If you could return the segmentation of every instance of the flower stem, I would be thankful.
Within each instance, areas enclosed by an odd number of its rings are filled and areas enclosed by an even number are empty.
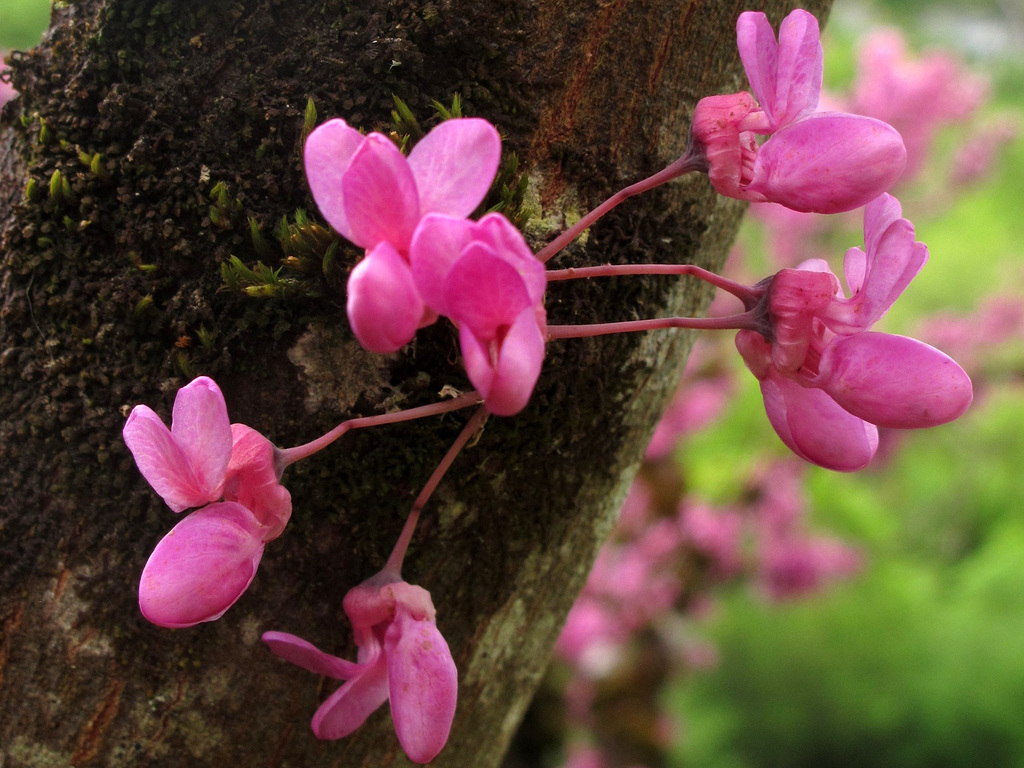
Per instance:
[[[489,414],[485,407],[481,406],[469,420],[430,477],[413,504],[408,518],[389,558],[381,572],[400,577],[402,563],[421,512],[433,492],[461,450],[473,435],[477,433]]]
[[[630,197],[660,185],[668,181],[690,172],[706,169],[706,162],[687,151],[669,166],[649,177],[618,191],[564,232],[537,253],[537,258],[544,263],[568,245],[588,227],[619,204]]]
[[[622,333],[670,328],[686,328],[703,330],[744,329],[762,331],[754,312],[749,311],[739,314],[721,317],[702,318],[676,317],[581,325],[556,325],[548,326],[547,333],[548,340],[572,338],[583,338]]]
[[[640,275],[689,275],[709,283],[737,297],[749,308],[756,304],[765,292],[763,287],[746,285],[729,279],[708,270],[689,264],[676,265],[670,264],[628,264],[626,265],[609,265],[546,271],[548,282],[597,277]]]
[[[473,390],[452,399],[405,410],[373,416],[361,417],[344,421],[332,430],[318,438],[302,445],[285,449],[276,449],[276,460],[279,476],[284,468],[323,449],[349,431],[355,429],[409,421],[429,416],[456,410],[480,403],[483,399],[477,391]]]

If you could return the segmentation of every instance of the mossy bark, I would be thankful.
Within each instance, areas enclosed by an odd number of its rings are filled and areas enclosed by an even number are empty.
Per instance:
[[[194,373],[211,375],[222,385],[231,415],[285,446],[304,442],[348,417],[432,402],[445,384],[466,389],[453,330],[439,323],[397,356],[380,359],[360,351],[344,321],[343,282],[312,278],[291,297],[262,300],[223,290],[219,265],[233,254],[249,264],[267,257],[248,234],[250,216],[268,233],[282,217],[310,208],[299,157],[304,108],[311,97],[322,117],[338,115],[367,130],[385,126],[394,93],[425,117],[431,102],[462,94],[465,112],[495,121],[531,179],[534,245],[613,191],[666,165],[683,151],[691,109],[699,96],[744,88],[734,44],[734,24],[743,0],[192,0],[73,0],[55,5],[53,26],[39,49],[13,57],[19,100],[6,106],[0,126],[0,339],[0,738],[8,766],[405,765],[385,707],[345,741],[317,742],[307,720],[333,685],[273,658],[257,639],[264,629],[288,630],[345,655],[353,651],[340,599],[384,562],[414,495],[465,420],[460,414],[356,434],[285,473],[296,511],[286,533],[270,545],[251,589],[220,621],[187,630],[161,630],[140,619],[136,604],[138,574],[154,545],[176,520],[138,475],[119,435],[128,409],[142,401],[167,415],[175,391]],[[604,538],[659,413],[679,376],[691,338],[682,332],[551,343],[538,390],[521,416],[491,420],[479,442],[460,456],[426,512],[406,563],[405,577],[430,589],[460,672],[460,701],[450,741],[437,766],[496,766],[544,668],[560,626]],[[625,203],[553,263],[560,266],[644,260],[722,265],[742,208],[716,196],[704,178],[694,176]],[[550,322],[590,322],[702,311],[710,294],[692,282],[642,278],[551,286],[546,300]],[[777,23],[793,3],[761,2]]]

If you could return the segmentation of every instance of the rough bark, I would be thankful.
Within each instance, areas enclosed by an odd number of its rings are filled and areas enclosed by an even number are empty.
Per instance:
[[[208,0],[77,0],[59,4],[44,45],[13,62],[21,98],[5,109],[0,127],[0,378],[0,765],[9,766],[343,766],[405,765],[385,706],[355,735],[339,742],[317,742],[307,720],[333,685],[273,658],[257,639],[264,629],[288,630],[345,655],[353,651],[340,601],[346,590],[381,567],[412,499],[465,419],[460,414],[356,434],[285,473],[296,511],[287,533],[269,546],[255,583],[218,622],[179,632],[149,626],[137,613],[137,579],[149,551],[176,520],[140,478],[119,436],[127,409],[141,401],[168,415],[174,392],[194,373],[210,374],[222,385],[231,415],[285,446],[311,439],[344,418],[432,402],[444,385],[466,388],[451,327],[432,326],[401,354],[379,359],[359,351],[344,320],[343,278],[289,298],[261,300],[222,290],[219,265],[232,254],[251,264],[259,257],[245,219],[253,216],[266,231],[299,208],[311,209],[297,153],[307,97],[323,117],[339,115],[368,130],[386,124],[394,93],[425,117],[431,101],[463,94],[464,111],[496,122],[529,175],[535,244],[621,186],[663,167],[682,152],[691,109],[699,96],[743,88],[733,37],[742,0]],[[460,456],[419,526],[404,575],[430,590],[460,672],[460,702],[449,745],[434,764],[483,768],[499,761],[541,674],[565,614],[587,574],[689,348],[687,333],[654,334],[552,343],[538,389],[523,415],[490,421],[480,442]],[[695,176],[627,202],[554,263],[559,266],[646,260],[721,265],[742,211]],[[690,282],[644,278],[550,287],[547,302],[550,322],[602,321],[701,311],[709,293]],[[770,0],[761,4],[777,23],[793,3]]]

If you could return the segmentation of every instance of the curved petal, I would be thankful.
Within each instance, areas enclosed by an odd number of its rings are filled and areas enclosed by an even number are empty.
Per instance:
[[[875,426],[847,412],[823,391],[815,388],[807,388],[772,371],[760,384],[768,418],[783,442],[801,458],[828,469],[847,472],[859,470],[868,464],[877,449],[878,434]]]
[[[864,251],[857,247],[851,247],[845,253],[843,262],[844,276],[846,283],[851,295],[855,295],[862,290],[868,267],[867,256]]]
[[[267,438],[255,430],[243,424],[231,424],[233,443],[231,459],[228,469],[224,492],[225,501],[236,501],[249,509],[264,528],[263,539],[265,543],[279,536],[290,518],[292,509],[290,493],[280,484],[275,463],[275,448]]]
[[[231,453],[231,441],[230,423],[224,398],[217,384],[211,378],[200,376],[179,390],[176,396],[172,412],[171,434],[187,455],[200,483],[214,491],[222,484]]]
[[[901,217],[900,205],[893,196],[885,194],[868,204],[864,212],[864,231],[866,254],[858,249],[851,249],[847,252],[844,267],[852,294],[849,299],[834,302],[821,317],[832,331],[842,334],[858,333],[865,330],[883,316],[927,262],[929,252],[924,244],[916,241],[914,227],[908,220]],[[860,278],[858,287],[852,283]]]
[[[431,310],[445,316],[449,314],[444,298],[444,279],[449,268],[472,239],[476,224],[465,219],[438,214],[428,214],[421,220],[414,233],[409,252],[410,266],[414,282],[424,302]]]
[[[389,242],[397,251],[406,252],[420,216],[418,192],[408,161],[390,139],[378,133],[371,133],[356,151],[342,178],[344,208],[350,230],[349,239],[358,246],[369,249],[384,241]]]
[[[207,504],[219,496],[219,489],[210,489],[201,482],[193,470],[188,457],[162,421],[148,406],[138,405],[132,411],[123,429],[123,439],[131,452],[142,475],[174,512],[181,512],[186,509]]]
[[[364,666],[322,652],[308,641],[288,633],[269,631],[262,634],[261,639],[275,655],[313,673],[341,680],[347,680],[360,673]]]
[[[466,217],[476,209],[488,191],[498,169],[501,151],[501,142],[497,130],[488,121],[477,118],[462,118],[443,121],[419,141],[410,152],[408,160],[419,195],[420,215],[436,212],[458,217]]]
[[[152,623],[166,627],[186,627],[219,618],[246,590],[254,577],[264,549],[261,527],[246,507],[234,502],[220,502],[207,506],[188,515],[161,540],[147,562],[140,581],[139,602],[142,613]]]
[[[793,122],[815,111],[819,100],[823,77],[823,53],[817,19],[804,9],[796,9],[783,20],[779,30],[779,47],[773,116],[780,127]]]
[[[532,306],[522,311],[500,343],[493,378],[490,383],[489,391],[485,394],[485,405],[492,414],[500,416],[511,416],[522,410],[529,400],[540,374],[545,353],[544,333],[539,326],[536,312]]]
[[[331,119],[311,132],[304,145],[304,163],[308,185],[319,210],[334,230],[347,239],[352,241],[352,233],[346,212],[342,179],[356,151],[366,139],[360,132],[350,127],[341,119]]]
[[[837,213],[863,206],[887,190],[899,179],[906,162],[906,151],[900,134],[886,123],[871,118],[842,113],[817,113],[784,127],[767,140],[757,152],[751,181],[745,191],[798,211],[825,213]]]
[[[757,379],[761,380],[767,377],[772,367],[772,348],[770,343],[766,341],[760,333],[750,330],[742,330],[737,333],[734,342],[746,366]]]
[[[521,232],[501,213],[489,213],[481,218],[477,224],[477,231],[481,233],[483,240],[491,245],[498,256],[513,266],[519,274],[527,291],[531,304],[535,305],[540,303],[546,290],[547,284],[546,270],[542,262],[538,260],[527,244]]]
[[[459,328],[460,347],[463,355],[463,363],[470,381],[483,397],[486,403],[495,380],[496,373],[490,352],[491,347],[497,345],[496,341],[484,342],[476,336],[470,326],[464,325]]]
[[[819,367],[819,385],[845,409],[880,426],[895,428],[922,428],[946,423],[957,418],[967,410],[973,398],[972,384],[969,377],[957,363],[940,351],[918,340],[896,335],[868,332],[833,340],[824,350]]]
[[[367,253],[366,257],[356,265],[349,277],[347,289],[347,314],[353,331],[363,347],[374,353],[392,353],[412,341],[424,311],[424,304],[415,285],[409,265],[388,242],[382,242]]]
[[[753,93],[769,121],[769,130],[775,130],[778,126],[774,113],[779,49],[772,26],[763,12],[746,11],[740,14],[737,21],[737,42],[739,53]]]
[[[386,632],[384,647],[387,660],[391,712],[399,742],[409,758],[416,763],[429,763],[441,750],[447,741],[455,713],[457,700],[457,671],[447,643],[433,622],[415,620],[404,612],[399,614]]]
[[[449,269],[444,281],[444,298],[450,318],[461,327],[467,324],[483,342],[496,338],[499,328],[511,325],[523,310],[532,306],[528,290],[517,268],[506,260],[499,257],[492,248],[480,241],[473,241],[464,250],[462,254]]]
[[[347,681],[319,707],[312,720],[312,728],[317,738],[330,740],[342,738],[352,733],[388,698],[387,668],[384,653],[378,653],[369,663],[362,665],[360,672]]]

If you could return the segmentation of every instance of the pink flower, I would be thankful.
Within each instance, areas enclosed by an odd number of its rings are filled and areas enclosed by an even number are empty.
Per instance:
[[[409,253],[414,281],[429,309],[448,317],[459,327],[460,343],[467,374],[492,414],[504,416],[515,414],[524,408],[538,379],[544,356],[546,317],[542,302],[547,280],[543,264],[533,255],[521,234],[501,214],[488,214],[476,222],[438,214],[425,216],[413,238]]]
[[[798,536],[794,535],[782,537],[768,534],[761,541],[761,567],[760,580],[762,587],[773,600],[780,600],[804,596],[821,588],[828,582],[851,576],[860,571],[862,564],[861,554],[840,541],[831,538]]]
[[[281,484],[273,444],[246,425],[230,424],[222,392],[211,379],[201,376],[179,390],[174,403],[171,429],[145,404],[133,408],[122,434],[143,476],[175,512],[200,506],[176,525],[158,544],[143,570],[139,589],[140,610],[149,621],[164,627],[185,627],[219,618],[239,598],[253,580],[266,543],[280,535],[291,514],[290,494]]]
[[[409,758],[416,763],[428,763],[441,751],[447,740],[454,717],[457,695],[457,672],[449,648],[436,626],[435,611],[428,591],[405,582],[385,570],[350,591],[344,601],[344,609],[352,623],[358,652],[355,663],[324,653],[306,641],[287,633],[267,632],[261,637],[273,653],[314,673],[345,681],[316,711],[311,726],[318,739],[338,739],[353,733],[384,701],[389,701],[398,740]]]
[[[969,376],[949,357],[917,339],[866,331],[887,311],[928,259],[926,246],[914,241],[914,227],[901,214],[899,202],[885,194],[866,207],[864,215],[865,250],[850,248],[843,265],[851,296],[844,299],[837,280],[825,263],[813,259],[796,269],[779,271],[766,286],[766,295],[771,341],[754,330],[739,331],[735,342],[749,369],[759,380],[769,420],[787,446],[804,459],[831,469],[850,471],[864,467],[879,445],[876,425],[894,428],[921,428],[945,423],[961,416],[973,399]]]
[[[890,126],[878,120],[841,112],[816,112],[822,83],[823,59],[816,18],[801,9],[793,11],[781,25],[778,43],[764,13],[744,12],[737,21],[737,44],[757,103],[746,93],[707,97],[698,102],[691,126],[693,149],[705,155],[712,184],[720,194],[755,202],[776,202],[794,210],[833,213],[859,208],[886,190],[899,178],[907,157],[900,135]],[[771,135],[760,147],[755,134]]]
[[[377,132],[364,136],[340,119],[329,120],[311,133],[304,147],[306,174],[314,200],[324,217],[339,234],[367,251],[367,256],[353,271],[348,284],[347,312],[355,335],[367,350],[384,353],[395,351],[411,340],[417,328],[434,322],[436,315],[426,309],[409,275],[408,252],[415,229],[425,215],[436,212],[465,219],[481,202],[489,189],[500,161],[500,138],[492,124],[477,118],[445,120],[417,143],[406,159],[389,138]]]

